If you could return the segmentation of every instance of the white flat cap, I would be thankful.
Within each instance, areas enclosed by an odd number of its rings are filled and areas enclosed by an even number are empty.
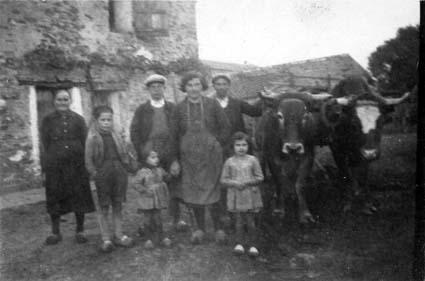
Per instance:
[[[166,77],[163,76],[158,74],[153,74],[149,76],[148,76],[144,83],[146,87],[147,85],[147,88],[150,84],[155,82],[165,84],[167,80]]]

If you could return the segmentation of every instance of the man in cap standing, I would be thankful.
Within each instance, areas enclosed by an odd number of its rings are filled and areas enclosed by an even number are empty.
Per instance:
[[[256,117],[261,116],[262,112],[261,106],[257,105],[252,105],[242,100],[237,99],[231,96],[230,85],[231,87],[231,82],[230,78],[226,75],[217,75],[212,78],[212,83],[215,90],[214,97],[218,102],[223,109],[231,125],[231,132],[230,136],[237,132],[242,132],[247,133],[243,116],[245,114],[252,117]],[[224,150],[227,155],[224,156],[228,157],[232,148],[228,147]]]
[[[150,100],[139,106],[136,110],[130,126],[130,138],[137,152],[139,162],[143,162],[143,152],[149,150],[153,150],[157,152],[163,168],[170,171],[171,174],[176,176],[179,172],[179,167],[171,163],[175,158],[176,153],[173,149],[170,127],[171,119],[175,108],[175,104],[164,99],[167,79],[163,76],[158,74],[148,76],[144,83],[150,95]],[[180,212],[178,188],[177,182],[174,180],[169,184],[170,198],[169,210],[174,220],[174,224],[177,229],[185,229],[187,225],[183,220],[180,220]],[[143,234],[144,230],[139,228],[140,234]]]

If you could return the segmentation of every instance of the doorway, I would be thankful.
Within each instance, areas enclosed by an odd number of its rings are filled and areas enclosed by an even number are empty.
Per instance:
[[[76,87],[68,88],[58,86],[54,87],[44,86],[29,86],[29,105],[32,143],[32,158],[35,164],[39,167],[40,160],[43,156],[43,148],[40,139],[39,131],[44,118],[55,110],[54,105],[54,92],[59,89],[66,89],[70,94],[73,101],[70,109],[82,115],[82,103],[80,89]]]

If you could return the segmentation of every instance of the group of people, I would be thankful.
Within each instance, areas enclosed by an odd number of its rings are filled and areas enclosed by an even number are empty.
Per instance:
[[[188,225],[180,216],[182,203],[190,210],[195,219],[191,239],[191,243],[202,243],[206,229],[205,214],[209,208],[217,242],[223,241],[226,236],[221,218],[228,215],[236,231],[234,252],[238,254],[247,253],[255,257],[259,254],[256,238],[256,215],[263,205],[259,186],[263,180],[263,174],[257,158],[249,153],[250,142],[244,124],[243,115],[261,116],[261,108],[229,96],[231,79],[224,75],[215,76],[212,81],[215,92],[213,97],[207,97],[202,94],[208,87],[206,79],[198,72],[189,72],[181,78],[180,90],[187,95],[178,105],[164,99],[167,81],[166,77],[156,74],[151,75],[144,81],[151,98],[137,108],[130,126],[130,138],[138,159],[132,157],[126,144],[113,128],[113,110],[108,106],[98,106],[93,109],[93,122],[88,130],[83,117],[70,110],[71,96],[66,90],[56,91],[54,98],[55,111],[43,119],[40,133],[44,150],[42,161],[42,170],[45,176],[47,210],[51,217],[52,233],[46,240],[47,245],[56,244],[61,241],[60,226],[60,216],[74,211],[77,223],[75,239],[79,244],[87,241],[84,231],[84,214],[95,210],[96,202],[102,239],[101,250],[107,252],[113,250],[114,246],[130,247],[134,240],[122,232],[122,205],[126,200],[127,186],[135,189],[138,208],[143,214],[143,222],[139,224],[138,234],[145,237],[144,248],[152,248],[159,245],[167,247],[173,243],[163,230],[162,219],[162,210],[168,208],[176,230],[185,229]],[[112,209],[112,234],[108,222],[109,208]],[[90,185],[97,195],[91,196]]]

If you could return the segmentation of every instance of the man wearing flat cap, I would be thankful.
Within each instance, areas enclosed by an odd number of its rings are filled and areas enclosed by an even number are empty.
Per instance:
[[[167,79],[163,76],[158,74],[153,74],[146,78],[144,83],[150,95],[150,100],[139,106],[136,110],[130,126],[130,137],[138,156],[138,161],[142,163],[144,162],[143,156],[146,151],[153,150],[157,152],[159,157],[161,166],[166,170],[169,170],[171,174],[176,175],[179,173],[179,167],[176,167],[172,162],[175,158],[176,153],[173,149],[173,143],[171,138],[170,123],[175,108],[175,104],[164,99]],[[179,209],[177,184],[173,182],[169,184],[171,197],[169,209],[174,218],[174,222],[177,228],[183,228],[186,226],[185,222],[180,221],[180,211]]]
[[[261,106],[252,105],[242,100],[237,99],[231,96],[230,85],[231,87],[231,82],[230,78],[226,75],[217,75],[212,78],[212,83],[215,90],[214,97],[218,102],[223,109],[230,123],[231,127],[231,132],[230,136],[237,132],[243,132],[247,134],[243,117],[244,113],[245,114],[252,117],[256,117],[261,116],[262,112]],[[231,147],[226,147],[225,152],[225,158],[229,157],[231,153]]]

